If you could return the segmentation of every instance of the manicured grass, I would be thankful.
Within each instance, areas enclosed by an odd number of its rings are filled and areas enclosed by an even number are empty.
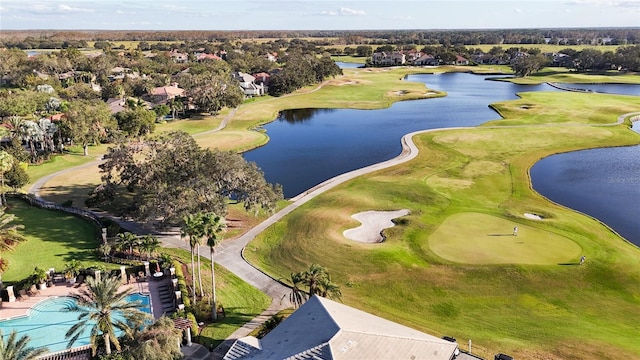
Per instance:
[[[581,255],[581,248],[574,242],[568,238],[532,226],[522,225],[512,220],[476,213],[459,213],[448,217],[429,238],[429,248],[439,257],[454,262],[472,264],[526,264],[549,265],[573,262],[577,263],[576,259]],[[519,227],[517,236],[513,236],[514,225]]]
[[[94,161],[105,153],[108,145],[90,146],[89,149],[89,156],[83,156],[82,149],[76,147],[69,149],[70,152],[62,156],[58,155],[54,156],[50,160],[38,165],[30,165],[27,171],[30,177],[30,183],[24,187],[27,188],[39,179],[43,177],[65,169],[85,164]]]
[[[22,232],[27,240],[21,243],[12,251],[3,251],[2,256],[10,261],[9,269],[2,275],[3,281],[9,283],[21,280],[31,275],[35,266],[47,269],[54,268],[58,271],[62,271],[66,262],[73,260],[80,261],[84,269],[97,264],[107,265],[98,260],[95,250],[99,243],[97,239],[94,226],[89,222],[71,215],[55,211],[45,210],[33,207],[20,200],[10,198],[7,213],[16,215],[15,223],[23,224],[25,228]]]
[[[363,57],[353,56],[339,55],[337,56],[331,56],[332,59],[337,62],[354,63],[366,63],[367,60],[372,58],[370,57]]]
[[[591,73],[585,73],[577,72],[564,68],[557,68],[545,68],[529,76],[525,77],[504,78],[499,80],[525,85],[534,84],[538,84],[546,82],[585,84],[600,83],[635,84],[640,84],[640,75],[635,73],[624,73],[617,71],[611,71]]]
[[[243,281],[235,275],[224,268],[216,265],[215,271],[216,277],[216,294],[218,303],[223,305],[227,316],[216,323],[207,324],[197,341],[207,347],[211,344],[217,346],[236,330],[267,309],[271,302],[270,298],[262,292]],[[201,258],[204,293],[210,293],[211,285],[211,272],[210,261],[205,258]],[[167,253],[184,264],[190,264],[190,254],[187,250],[165,248],[162,251]],[[188,278],[190,283],[190,274],[184,274]]]
[[[640,137],[625,126],[597,126],[603,123],[614,123],[618,115],[640,107],[640,98],[605,95],[581,98],[584,94],[557,93],[556,94],[521,94],[531,107],[526,111],[520,110],[519,100],[499,104],[502,113],[508,119],[495,121],[491,125],[468,130],[442,130],[419,135],[414,139],[421,151],[417,158],[405,164],[357,178],[315,198],[270,228],[247,247],[249,260],[278,279],[316,262],[327,267],[335,282],[342,285],[344,303],[439,336],[454,336],[462,343],[473,340],[475,352],[488,358],[501,351],[523,359],[597,359],[638,358],[637,321],[640,316],[640,299],[637,295],[640,278],[639,249],[620,238],[596,220],[549,202],[531,190],[528,169],[539,159],[554,153],[593,147],[640,144]],[[342,237],[343,230],[355,226],[350,214],[370,210],[396,210],[405,208],[412,210],[396,227],[386,230],[387,242],[380,244],[359,244]],[[510,234],[514,224],[518,224],[524,245],[540,253],[508,252],[522,244],[478,244],[475,240],[488,234]],[[527,219],[525,213],[543,215],[543,221]],[[584,266],[576,265],[581,254],[588,256]],[[480,262],[473,256],[484,250]],[[504,261],[505,256],[513,256],[512,261]]]

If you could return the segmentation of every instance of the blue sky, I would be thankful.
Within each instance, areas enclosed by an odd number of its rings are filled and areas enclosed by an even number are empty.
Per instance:
[[[145,0],[130,1],[110,0],[0,0],[0,29],[108,29],[131,30],[349,30],[372,29],[477,29],[532,28],[615,27],[640,27],[640,0],[499,0],[495,1],[477,0],[402,0],[398,1],[354,0],[341,1],[323,0]]]

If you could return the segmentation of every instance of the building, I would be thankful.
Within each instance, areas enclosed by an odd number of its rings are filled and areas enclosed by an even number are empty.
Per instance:
[[[231,76],[238,81],[243,92],[247,97],[257,96],[261,96],[265,95],[265,88],[263,84],[257,84],[255,77],[249,74],[241,72],[234,72]]]
[[[186,91],[183,89],[178,87],[177,84],[173,84],[170,86],[166,86],[154,88],[151,93],[151,101],[155,104],[163,104],[177,97],[182,97]]]
[[[402,65],[406,63],[406,58],[405,54],[398,52],[375,52],[372,56],[372,64],[378,66],[385,66]]]
[[[262,339],[249,336],[237,340],[225,355],[223,360],[252,359],[329,359],[335,360],[372,359],[409,359],[452,360],[459,352],[457,344],[413,329],[330,300],[318,296],[314,296]]]

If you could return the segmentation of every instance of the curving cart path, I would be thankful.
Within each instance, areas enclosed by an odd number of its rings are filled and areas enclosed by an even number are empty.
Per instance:
[[[266,311],[236,331],[212,353],[213,358],[221,358],[236,339],[245,336],[258,326],[280,310],[291,306],[288,300],[290,288],[276,279],[269,276],[246,261],[243,255],[244,250],[248,243],[267,228],[312,199],[338,185],[362,175],[394,166],[412,160],[417,156],[419,151],[412,138],[416,135],[436,131],[459,129],[470,129],[474,127],[451,127],[423,130],[414,132],[404,135],[401,140],[402,152],[395,158],[345,173],[330,179],[290,199],[292,203],[265,220],[239,237],[232,240],[226,240],[216,248],[215,261],[229,270],[248,283],[257,288],[272,298],[272,303]],[[179,237],[179,230],[173,229],[167,232],[155,233],[165,246],[181,248],[189,250],[188,245]],[[83,167],[93,166],[102,160],[98,160],[78,167],[64,170],[44,177],[32,185],[28,192],[39,198],[40,189],[47,181],[56,176]],[[139,234],[145,234],[151,232],[141,224],[113,217],[117,221],[125,228]],[[615,123],[603,125],[608,126],[621,124],[627,116],[640,116],[639,112],[620,115]],[[235,108],[223,121],[218,128],[207,132],[219,131],[225,127],[229,120],[235,113]],[[203,246],[200,250],[200,254],[206,258],[210,257],[209,249]],[[312,91],[317,91],[320,87]]]

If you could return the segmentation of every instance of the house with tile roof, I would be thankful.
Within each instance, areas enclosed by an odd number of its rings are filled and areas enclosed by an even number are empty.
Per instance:
[[[150,93],[151,97],[151,101],[155,104],[162,104],[177,97],[182,97],[186,91],[183,89],[178,87],[177,84],[173,84],[170,86],[166,86],[154,88]]]
[[[316,359],[337,360],[372,359],[409,359],[452,360],[459,352],[457,344],[416,330],[322,297],[314,296],[274,329],[261,339],[250,336],[238,339],[224,356],[224,360],[255,359]]]

